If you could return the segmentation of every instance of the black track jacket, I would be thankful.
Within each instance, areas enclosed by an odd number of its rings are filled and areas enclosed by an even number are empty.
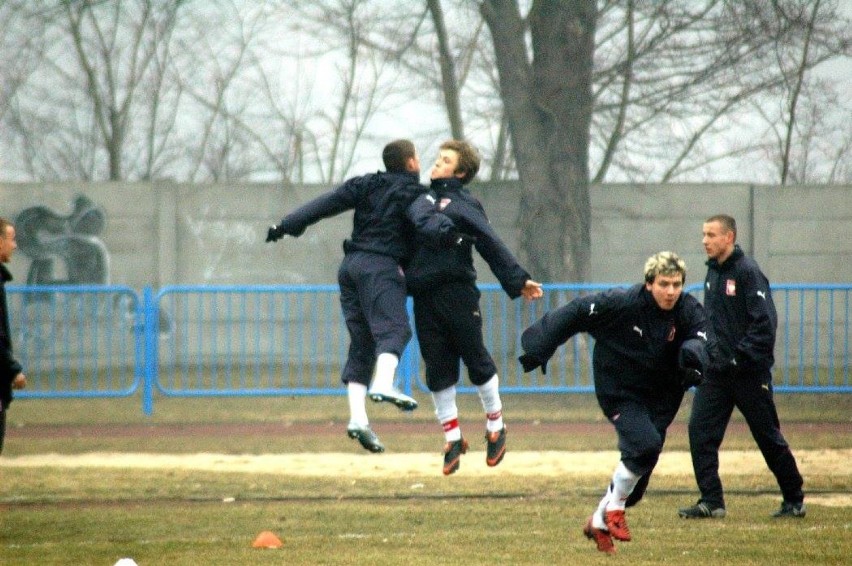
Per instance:
[[[527,280],[531,279],[493,229],[481,204],[457,178],[432,180],[430,190],[437,210],[447,216],[455,226],[455,230],[476,237],[474,247],[487,263],[506,293],[513,299],[519,296]],[[452,282],[475,282],[477,277],[473,261],[471,243],[465,242],[450,248],[437,249],[434,245],[425,244],[419,246],[406,272],[407,285],[412,294],[428,292],[430,288]]]
[[[22,370],[22,366],[14,359],[13,352],[5,289],[5,284],[12,280],[12,275],[4,265],[0,263],[0,402],[2,402],[2,409],[5,410],[11,402],[13,396],[11,386],[14,379]]]
[[[642,283],[625,289],[613,289],[576,298],[567,304],[547,313],[522,333],[523,350],[544,364],[550,359],[558,347],[578,332],[588,332],[595,340],[593,359],[595,389],[598,397],[654,398],[660,390],[674,390],[680,387],[680,369],[687,367],[697,369],[703,373],[708,363],[704,311],[697,299],[684,293],[671,311],[664,311],[658,307],[652,295]]]
[[[737,244],[733,252],[722,265],[715,260],[707,260],[708,271],[706,275],[704,304],[708,320],[708,328],[718,348],[719,360],[714,359],[714,367],[723,372],[730,369],[731,361],[735,359],[738,369],[770,369],[774,362],[774,349],[777,325],[777,314],[767,278],[753,259],[745,255]]]
[[[310,201],[285,216],[279,224],[283,232],[292,236],[300,236],[307,227],[323,219],[354,209],[353,230],[350,238],[344,242],[344,251],[365,251],[390,256],[401,262],[408,261],[414,249],[414,233],[416,228],[420,234],[426,233],[437,239],[452,232],[452,224],[444,215],[434,214],[434,207],[427,209],[421,206],[415,210],[431,212],[414,218],[412,203],[419,195],[425,198],[426,188],[419,184],[417,175],[413,173],[398,173],[378,172],[349,179],[335,189]]]

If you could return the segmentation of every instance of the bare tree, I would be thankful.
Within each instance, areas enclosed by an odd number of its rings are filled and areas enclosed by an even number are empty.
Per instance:
[[[515,160],[523,187],[519,223],[521,231],[520,245],[531,271],[544,280],[585,280],[589,270],[590,238],[590,217],[588,160],[589,130],[593,107],[592,86],[596,8],[594,0],[578,0],[556,3],[542,2],[534,4],[527,21],[521,16],[516,2],[508,0],[486,0],[481,3],[481,10],[492,36],[500,79],[501,95],[505,108]],[[532,57],[527,50],[527,23],[529,28]]]
[[[767,161],[766,174],[789,181],[845,178],[849,169],[848,101],[814,72],[824,63],[850,54],[849,20],[840,14],[838,0],[663,0],[531,1],[407,0],[393,5],[377,0],[212,0],[205,2],[137,0],[84,0],[51,4],[0,0],[0,40],[7,55],[0,59],[0,141],[23,177],[38,179],[147,179],[167,177],[192,181],[244,179],[333,182],[351,174],[352,167],[386,141],[389,121],[424,148],[449,136],[470,138],[484,154],[483,178],[522,180],[520,228],[524,253],[541,277],[582,280],[588,264],[588,182],[703,180],[714,176],[719,163]],[[408,125],[395,110],[408,104],[430,119]],[[763,131],[740,126],[757,115],[766,118]],[[553,225],[543,224],[540,213],[553,215]]]
[[[30,22],[26,21],[21,6],[20,0],[2,0],[0,4],[0,51],[3,55],[0,59],[0,76],[2,80],[0,84],[0,121],[4,118],[12,105],[17,93],[26,83],[30,76],[41,62],[44,55],[44,47],[41,41],[42,35],[39,31],[37,24],[28,29]]]
[[[299,54],[303,62],[333,59],[334,82],[323,76],[325,96],[319,97],[326,105],[299,120],[299,160],[315,164],[313,168],[322,183],[335,182],[350,175],[359,157],[359,150],[371,142],[370,127],[374,119],[401,97],[400,93],[410,88],[400,78],[395,58],[375,46],[372,39],[381,25],[397,40],[404,41],[402,28],[394,28],[390,22],[406,19],[408,14],[394,17],[385,4],[358,0],[326,0],[308,3],[291,0],[283,3],[282,8],[289,16],[290,27],[294,33],[314,39]],[[376,154],[369,156],[375,162]]]
[[[160,40],[175,25],[175,15],[180,1],[158,6],[158,11],[151,1],[139,1],[130,8],[124,3],[114,3],[110,6],[89,2],[64,2],[64,14],[78,63],[85,75],[86,95],[92,107],[98,135],[108,157],[108,180],[124,179],[123,161],[134,101],[142,84],[148,77],[159,48],[166,43]],[[132,33],[130,40],[126,42],[121,38],[125,22]]]
[[[773,2],[771,6],[753,14],[772,44],[772,68],[779,80],[771,95],[753,101],[758,114],[766,120],[773,144],[766,144],[770,162],[776,165],[778,182],[782,185],[810,182],[823,182],[835,180],[837,171],[852,159],[849,154],[850,136],[848,96],[836,93],[832,84],[815,74],[819,65],[839,55],[852,56],[852,34],[847,25],[837,29],[838,15],[835,5],[821,1],[788,0]]]
[[[19,56],[37,58],[40,65],[30,73],[24,86],[15,93],[11,114],[6,117],[6,124],[16,138],[20,157],[34,178],[124,179],[128,177],[126,158],[142,154],[136,147],[130,152],[127,147],[142,129],[138,128],[141,111],[139,99],[143,91],[163,86],[156,78],[156,60],[164,57],[163,49],[174,26],[181,1],[161,2],[136,0],[132,2],[105,2],[85,1],[50,4],[26,2],[14,3],[13,15],[34,39],[19,51]]]
[[[611,179],[664,182],[689,176],[724,160],[763,153],[764,139],[759,133],[742,131],[737,124],[746,118],[756,101],[776,99],[783,89],[791,92],[795,83],[804,86],[805,73],[826,61],[848,54],[849,22],[838,14],[836,3],[806,0],[779,0],[771,3],[710,0],[703,2],[665,1],[650,3],[601,2],[595,82],[596,102],[592,138],[592,163],[600,161],[593,178],[596,183]],[[802,73],[796,75],[778,64],[780,51],[788,60],[801,62]],[[810,52],[806,59],[791,58],[792,54]],[[813,23],[809,37],[806,21]],[[786,99],[789,114],[791,98]]]

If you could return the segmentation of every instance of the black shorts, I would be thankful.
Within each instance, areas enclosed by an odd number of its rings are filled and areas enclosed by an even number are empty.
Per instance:
[[[456,282],[442,285],[414,296],[415,326],[422,355],[426,368],[426,382],[430,391],[437,392],[456,384],[460,376],[460,362],[464,361],[471,382],[475,385],[483,385],[497,373],[497,368],[484,343],[482,331],[482,318],[479,307],[480,292],[474,283]]]

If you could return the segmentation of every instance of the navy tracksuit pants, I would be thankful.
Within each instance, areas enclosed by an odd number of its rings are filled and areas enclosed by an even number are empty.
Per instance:
[[[751,374],[732,378],[711,376],[696,389],[689,425],[690,448],[695,475],[701,495],[701,501],[712,507],[724,507],[723,487],[719,475],[719,462],[718,453],[734,407],[738,408],[743,415],[756,442],[770,470],[775,476],[785,501],[792,502],[802,502],[804,497],[802,489],[803,479],[798,469],[796,461],[781,431],[773,395],[770,370],[764,370],[758,375]]]
[[[391,353],[400,358],[412,335],[406,305],[407,298],[404,274],[397,260],[393,257],[369,252],[353,251],[345,255],[338,272],[341,307],[350,339],[350,345],[347,360],[341,377],[344,383],[354,382],[369,386],[377,357],[382,353]]]

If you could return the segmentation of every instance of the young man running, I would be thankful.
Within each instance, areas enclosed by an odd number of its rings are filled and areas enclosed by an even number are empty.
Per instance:
[[[682,294],[686,271],[684,262],[674,253],[666,251],[651,256],[645,263],[644,282],[625,289],[615,289],[579,297],[545,315],[525,330],[522,336],[522,346],[525,352],[519,359],[527,372],[541,366],[542,372],[558,347],[579,332],[588,332],[595,340],[592,362],[596,397],[603,413],[616,429],[621,457],[605,494],[583,528],[584,536],[595,541],[598,551],[615,553],[614,540],[629,541],[633,538],[626,522],[625,510],[641,499],[664,445],[667,429],[675,417],[687,388],[699,383],[709,360],[703,307],[694,296]]]

